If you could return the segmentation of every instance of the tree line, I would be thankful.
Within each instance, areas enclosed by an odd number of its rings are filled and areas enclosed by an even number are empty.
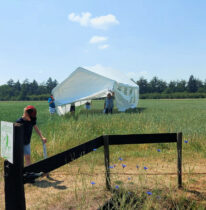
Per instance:
[[[184,80],[178,80],[174,81],[166,82],[162,80],[157,77],[153,77],[150,81],[142,77],[138,81],[131,80],[139,86],[140,94],[140,98],[144,99],[149,98],[153,99],[160,98],[206,98],[206,80],[202,81],[198,79],[191,75],[188,81]],[[15,82],[11,79],[4,85],[0,85],[0,100],[42,100],[47,100],[52,90],[58,83],[56,79],[49,78],[47,81],[39,84],[35,79],[31,82],[26,78],[21,84],[19,81]]]
[[[47,100],[52,90],[58,83],[56,79],[54,80],[51,79],[53,78],[49,78],[47,81],[39,84],[36,80],[34,80],[31,82],[27,79],[25,79],[22,83],[18,81],[16,82],[12,79],[11,79],[5,84],[0,86],[0,100],[4,101],[13,100]]]
[[[188,81],[184,80],[181,80],[171,81],[168,83],[162,80],[157,77],[153,77],[150,81],[142,77],[138,80],[136,81],[132,80],[139,86],[140,92],[140,97],[143,98],[206,98],[206,80],[202,81],[196,78],[192,75],[191,74]]]

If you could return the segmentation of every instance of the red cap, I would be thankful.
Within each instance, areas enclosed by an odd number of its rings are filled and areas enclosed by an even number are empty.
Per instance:
[[[29,116],[33,118],[36,118],[37,111],[35,107],[31,105],[29,105],[24,109],[27,111],[28,111]],[[29,111],[30,110],[32,111]]]

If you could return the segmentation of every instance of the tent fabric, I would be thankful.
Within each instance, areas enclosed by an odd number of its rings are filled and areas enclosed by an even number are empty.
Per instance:
[[[59,115],[63,115],[70,111],[71,103],[75,103],[75,106],[79,106],[85,103],[89,100],[106,97],[109,91],[114,91],[115,97],[116,105],[119,111],[125,111],[126,109],[133,108],[137,107],[139,95],[139,89],[137,85],[135,87],[126,77],[122,77],[119,83],[118,78],[115,80],[116,75],[109,78],[89,70],[79,67],[66,79],[51,91],[55,99],[55,103],[57,108],[57,112]],[[123,79],[125,83],[122,83]]]

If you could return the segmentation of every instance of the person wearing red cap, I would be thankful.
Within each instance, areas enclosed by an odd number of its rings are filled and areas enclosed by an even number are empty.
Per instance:
[[[30,148],[30,144],[32,133],[33,127],[44,143],[46,143],[47,139],[44,137],[39,129],[36,124],[36,120],[37,112],[36,108],[33,106],[30,105],[26,107],[25,106],[23,116],[16,121],[18,123],[23,124],[24,128],[24,154],[26,166],[27,166],[31,164],[31,158],[30,156],[31,152]]]

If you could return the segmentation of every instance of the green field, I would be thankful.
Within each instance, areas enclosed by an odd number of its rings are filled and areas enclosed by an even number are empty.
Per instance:
[[[77,109],[75,116],[66,115],[62,117],[56,116],[50,116],[47,102],[0,102],[0,120],[9,121],[13,122],[22,115],[23,109],[26,105],[34,105],[37,109],[37,124],[45,137],[48,139],[47,148],[49,157],[53,155],[104,134],[135,134],[152,133],[183,132],[183,140],[188,140],[188,144],[183,142],[183,172],[206,172],[206,168],[204,164],[206,156],[206,99],[186,99],[184,100],[140,100],[137,110],[132,111],[125,113],[118,113],[116,110],[114,114],[106,116],[102,113],[103,101],[94,101],[92,105],[92,110],[86,112],[83,106]],[[115,164],[120,156],[124,158],[126,164],[128,164],[129,171],[136,173],[137,169],[132,167],[138,163],[142,168],[144,163],[153,171],[176,172],[176,144],[148,144],[146,145],[136,145],[114,146],[110,147],[111,157],[111,163]],[[88,169],[90,173],[94,173],[98,166],[101,168],[104,164],[103,159],[103,149],[99,148],[95,153],[91,153],[83,157],[71,164],[74,168],[77,165]],[[176,199],[172,194],[169,198],[165,197],[163,204],[170,199],[172,203],[180,207],[188,202],[188,207],[200,208],[206,200],[203,199],[192,201],[191,196],[187,197],[184,193]],[[35,162],[43,158],[41,141],[37,135],[33,133],[31,146],[32,150],[32,161]],[[176,183],[174,180],[161,187],[157,187],[153,182],[157,182],[157,178],[151,179],[152,186],[149,185],[145,178],[140,182],[145,184],[146,188],[142,187],[140,198],[147,188],[156,192],[161,188],[178,190],[175,187]],[[183,181],[188,189],[193,186],[200,177],[193,177],[191,174],[190,178],[184,178]],[[154,197],[150,197],[149,204],[141,204],[146,208],[153,207],[157,209],[163,207],[154,200]],[[114,180],[118,180],[123,190],[129,189],[129,187],[121,181],[121,176],[114,175]],[[1,173],[3,169],[3,160],[0,159]],[[197,184],[204,186],[206,179]],[[102,174],[102,179],[104,183],[104,174]],[[68,172],[64,167],[62,170]],[[162,152],[157,152],[158,148]],[[48,200],[48,205],[52,205]],[[133,180],[133,184],[137,183]],[[141,172],[145,173],[143,169]],[[126,169],[122,173],[125,173]],[[200,193],[206,193],[205,191]]]
[[[87,141],[103,134],[111,134],[152,133],[175,132],[183,132],[183,138],[189,140],[189,144],[183,147],[185,153],[196,153],[206,158],[206,150],[204,149],[206,145],[206,125],[205,121],[206,117],[206,107],[205,109],[206,100],[203,99],[195,100],[141,100],[138,106],[138,110],[133,113],[117,113],[107,116],[102,113],[103,101],[97,101],[93,102],[92,110],[90,110],[87,114],[83,107],[78,109],[75,117],[68,115],[64,117],[54,116],[50,117],[48,110],[48,104],[45,102],[0,102],[0,120],[9,121],[13,122],[22,115],[23,109],[26,105],[31,104],[37,108],[38,112],[37,119],[37,124],[47,138],[48,139],[49,155],[55,154],[66,149]],[[34,132],[32,140],[32,148],[38,148],[40,139]],[[39,156],[33,152],[33,162],[42,158]],[[174,148],[171,144],[168,148]],[[154,148],[154,144],[150,147],[150,148]],[[138,145],[134,150],[139,147]],[[163,147],[165,145],[159,145]]]

